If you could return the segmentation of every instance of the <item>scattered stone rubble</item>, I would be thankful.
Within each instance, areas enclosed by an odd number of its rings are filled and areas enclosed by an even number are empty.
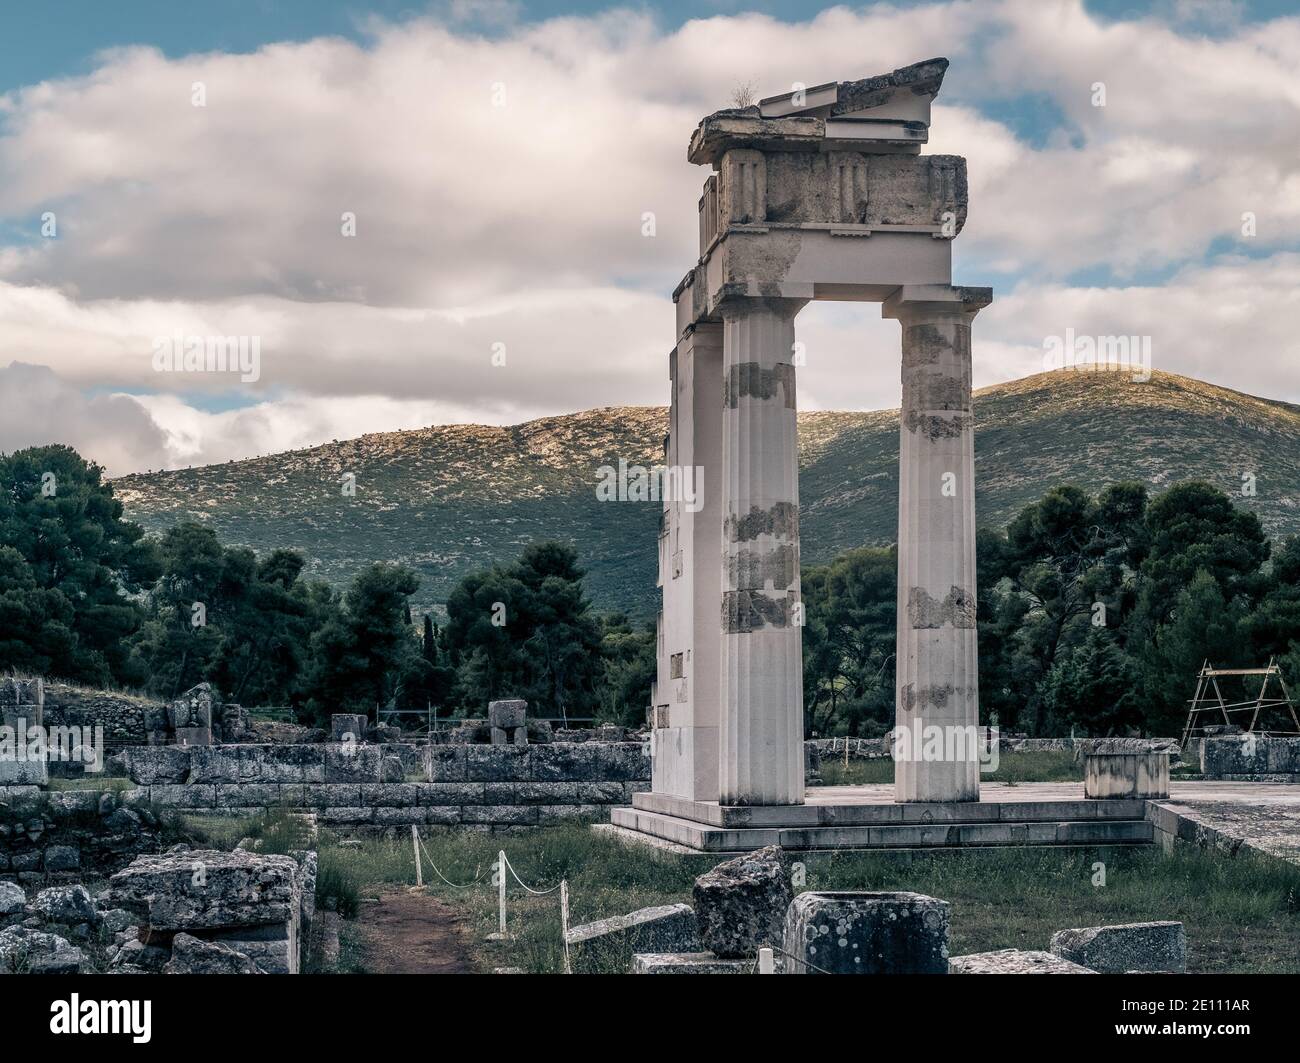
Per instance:
[[[1095,974],[1096,972],[1049,952],[1012,949],[1000,950],[954,957],[949,962],[949,974]]]
[[[242,955],[266,973],[298,974],[303,926],[305,862],[290,856],[258,855],[239,848],[230,852],[177,848],[165,854],[140,857],[110,879],[108,895],[111,903],[137,916],[148,929],[148,944],[167,949],[169,955],[159,969],[176,960],[181,967],[218,962],[219,954],[185,944],[179,960],[172,955],[175,936],[184,934],[208,943],[216,942]],[[139,949],[114,957],[113,966],[137,964]]]
[[[168,833],[153,810],[143,801],[136,807],[124,807],[116,793],[85,790],[71,790],[44,793],[34,788],[0,788],[0,875],[12,875],[21,885],[28,886],[79,879],[89,874],[108,874],[120,869],[141,852],[155,852],[164,847]]]
[[[1049,951],[1009,949],[949,957],[950,909],[946,901],[911,892],[840,891],[792,893],[789,857],[775,846],[721,863],[696,880],[694,913],[686,904],[646,910],[572,929],[569,949],[578,935],[581,949],[598,954],[606,967],[644,974],[746,974],[755,972],[758,949],[772,947],[776,973],[1090,974],[1186,970],[1186,938],[1182,922],[1158,922],[1064,930],[1053,935]],[[621,961],[629,946],[646,939],[627,932],[630,926],[653,926],[660,919],[665,927],[690,927],[704,945],[633,947],[633,955]]]
[[[626,969],[630,957],[638,953],[699,952],[700,943],[696,914],[689,905],[679,903],[642,909],[623,916],[614,917],[570,928],[568,936],[570,959],[574,971],[581,973]]]
[[[300,945],[314,911],[316,852],[270,857],[246,852],[191,851],[181,844],[164,854],[140,856],[110,878],[108,888],[93,897],[83,884],[49,886],[30,893],[15,882],[0,880],[0,973],[145,973],[298,973]]]
[[[1160,921],[1108,926],[1059,930],[1051,939],[1050,950],[1055,955],[1100,973],[1158,972],[1186,973],[1186,935],[1183,923],[1175,921]]]

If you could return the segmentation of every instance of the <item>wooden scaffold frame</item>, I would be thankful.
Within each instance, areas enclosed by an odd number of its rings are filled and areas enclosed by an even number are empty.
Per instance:
[[[1199,674],[1195,696],[1189,703],[1189,713],[1180,744],[1185,748],[1190,738],[1205,734],[1205,725],[1199,720],[1202,713],[1217,713],[1226,725],[1233,725],[1232,714],[1250,713],[1250,720],[1242,727],[1245,733],[1300,735],[1300,724],[1294,703],[1275,658],[1271,658],[1266,668],[1244,669],[1215,669],[1206,659]],[[1262,677],[1259,693],[1255,698],[1237,702],[1227,702],[1217,681],[1223,677],[1252,677]],[[1290,717],[1292,729],[1288,731],[1254,731],[1261,714],[1274,709],[1284,709]],[[1269,696],[1269,685],[1274,678],[1280,688],[1281,696]]]

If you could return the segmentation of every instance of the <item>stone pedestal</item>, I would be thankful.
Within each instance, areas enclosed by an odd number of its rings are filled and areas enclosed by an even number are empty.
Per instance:
[[[488,709],[491,745],[528,745],[526,720],[527,701],[520,699],[490,701]]]
[[[351,741],[359,743],[364,740],[367,724],[367,717],[359,714],[331,714],[331,741],[340,742],[347,740],[344,736],[351,735]]]
[[[1169,797],[1170,761],[1168,752],[1147,751],[1127,753],[1088,753],[1085,759],[1085,797],[1092,799],[1152,799]]]
[[[722,622],[720,718],[719,802],[731,805],[800,805],[804,798],[802,673],[798,516],[798,468],[793,319],[805,301],[792,299],[732,298],[723,305],[722,530]]]
[[[883,316],[900,320],[902,331],[902,400],[900,434],[895,761],[895,789],[897,801],[975,801],[979,796],[978,673],[976,618],[974,439],[971,394],[971,319],[992,298],[990,289],[906,284],[884,302]]]
[[[44,684],[42,679],[20,679],[5,677],[0,679],[0,723],[6,730],[6,751],[0,754],[0,785],[45,785],[49,779],[44,735],[37,741],[29,733],[31,729],[43,727]]]
[[[784,944],[789,974],[948,974],[949,904],[944,901],[911,892],[807,892],[796,897],[786,912]]]

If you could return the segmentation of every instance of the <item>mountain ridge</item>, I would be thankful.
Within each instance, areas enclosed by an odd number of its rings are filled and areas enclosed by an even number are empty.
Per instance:
[[[649,618],[656,608],[658,503],[599,502],[595,491],[601,466],[660,462],[668,410],[661,406],[602,407],[535,419],[514,426],[444,425],[382,433],[218,465],[124,476],[112,481],[129,517],[156,532],[185,517],[210,523],[226,543],[266,550],[285,545],[304,551],[310,574],[340,584],[372,560],[405,561],[421,574],[417,609],[442,603],[459,576],[477,567],[514,558],[523,545],[538,538],[566,538],[578,547],[596,606]],[[1141,383],[1124,373],[1057,370],[983,388],[975,393],[977,509],[980,526],[1000,526],[1049,487],[1068,481],[1093,491],[1116,480],[1139,479],[1158,491],[1184,479],[1206,479],[1257,512],[1271,535],[1300,533],[1300,407],[1160,371]],[[898,415],[897,411],[806,411],[799,414],[802,555],[804,564],[824,562],[850,546],[893,542],[896,527]],[[356,496],[342,495],[341,476],[355,473]],[[1243,475],[1256,477],[1256,495],[1242,495]]]

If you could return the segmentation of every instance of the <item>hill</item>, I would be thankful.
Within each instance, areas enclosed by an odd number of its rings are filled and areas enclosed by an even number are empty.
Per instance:
[[[130,518],[157,532],[186,517],[209,522],[225,542],[262,550],[294,546],[308,556],[311,574],[340,584],[372,560],[401,560],[422,576],[417,606],[439,604],[464,572],[514,557],[525,543],[545,537],[573,541],[590,573],[589,587],[597,606],[649,618],[655,611],[658,503],[600,502],[594,493],[601,465],[652,464],[659,458],[668,415],[662,407],[620,407],[540,419],[510,427],[455,425],[388,433],[227,464],[123,477],[113,482]],[[1125,374],[1057,371],[980,390],[975,394],[977,509],[981,525],[999,526],[1050,486],[1069,481],[1094,490],[1117,480],[1138,479],[1157,491],[1185,479],[1207,479],[1257,511],[1272,536],[1300,532],[1300,408],[1162,372],[1139,384]],[[803,412],[799,414],[803,563],[820,563],[853,546],[893,542],[896,532],[898,412]],[[344,496],[340,478],[350,471],[356,478],[355,496]],[[1245,472],[1257,477],[1254,497],[1240,495]]]

